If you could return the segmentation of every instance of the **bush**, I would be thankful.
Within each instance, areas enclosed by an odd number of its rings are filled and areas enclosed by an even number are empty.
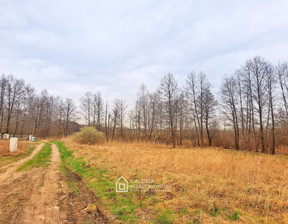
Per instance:
[[[93,127],[83,127],[85,128],[81,128],[80,132],[77,133],[73,135],[73,140],[78,143],[81,144],[86,144],[91,145],[104,143],[104,136],[103,132],[98,131]]]

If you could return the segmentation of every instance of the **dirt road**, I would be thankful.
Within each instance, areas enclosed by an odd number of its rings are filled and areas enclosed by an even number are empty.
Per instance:
[[[24,163],[30,160],[40,151],[44,144],[40,144],[31,154],[31,155],[21,160],[11,164],[9,164],[3,167],[1,167],[1,170],[6,170],[6,172],[2,173],[0,177],[0,186],[1,188],[1,183],[8,183],[12,181],[20,175],[19,173],[15,172],[17,169],[19,167]]]
[[[72,172],[68,172],[68,175],[64,175],[60,170],[61,161],[59,152],[56,146],[52,144],[51,165],[47,168],[34,168],[25,172],[17,172],[16,170],[25,162],[33,158],[41,149],[43,145],[39,145],[30,156],[22,160],[2,168],[6,169],[6,172],[0,174],[0,223],[25,223],[30,224],[51,223],[55,224],[62,223],[108,223],[108,221],[97,207],[97,203],[95,195],[91,192],[78,176]],[[77,195],[68,187],[67,182],[67,180],[77,183]]]

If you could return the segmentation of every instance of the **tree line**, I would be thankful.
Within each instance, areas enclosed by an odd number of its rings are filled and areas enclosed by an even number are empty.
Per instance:
[[[231,74],[224,77],[218,92],[213,92],[211,83],[203,72],[189,74],[184,85],[180,87],[173,74],[168,74],[163,77],[158,87],[155,91],[150,92],[143,83],[137,93],[137,98],[133,107],[129,107],[123,99],[116,99],[111,104],[104,100],[100,92],[88,92],[80,98],[78,111],[72,99],[50,96],[45,89],[38,95],[33,88],[22,80],[11,75],[7,76],[3,75],[0,81],[0,133],[9,133],[13,135],[23,135],[32,134],[38,137],[66,136],[78,130],[80,125],[92,126],[104,133],[107,141],[147,141],[155,143],[170,144],[174,147],[183,145],[190,146],[218,146],[230,148],[234,147],[237,150],[251,150],[274,154],[277,147],[287,145],[288,119],[288,66],[286,62],[274,65],[261,57],[257,56],[248,60]]]
[[[232,128],[234,133],[234,146],[237,150],[242,149],[249,148],[266,153],[275,154],[276,147],[287,143],[287,123],[288,113],[287,109],[288,73],[288,63],[280,63],[276,66],[258,56],[249,60],[231,75],[224,78],[221,88],[221,101],[222,111]]]
[[[180,87],[172,74],[168,74],[163,77],[158,88],[150,93],[144,83],[139,89],[134,108],[129,110],[125,102],[117,98],[110,107],[103,100],[100,93],[86,93],[81,99],[81,113],[87,125],[91,125],[104,132],[107,140],[136,141],[147,141],[170,144],[174,147],[183,145],[202,146],[219,146],[229,148],[233,147],[237,150],[252,150],[275,154],[277,146],[286,145],[288,111],[288,67],[287,63],[272,64],[261,57],[257,56],[249,60],[232,74],[224,77],[219,91],[216,96],[212,91],[212,86],[204,72],[197,73],[193,72],[187,76],[185,85]]]
[[[27,135],[31,135],[42,138],[68,136],[66,135],[73,133],[79,127],[75,121],[76,109],[74,102],[70,98],[63,99],[49,95],[47,91],[43,90],[40,94],[36,93],[35,89],[28,84],[26,84],[24,80],[19,79],[12,75],[2,75],[0,81],[0,134],[8,133],[13,136],[18,136],[21,138],[27,138]]]

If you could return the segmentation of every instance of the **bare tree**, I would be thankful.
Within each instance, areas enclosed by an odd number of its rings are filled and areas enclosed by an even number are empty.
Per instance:
[[[151,141],[154,134],[155,130],[157,127],[157,121],[159,124],[159,117],[156,115],[159,115],[159,109],[160,96],[157,91],[153,93],[149,94],[149,110],[150,114],[149,125],[149,138]]]
[[[205,122],[205,127],[207,135],[208,142],[209,146],[212,146],[212,140],[216,126],[215,113],[215,109],[218,104],[217,100],[215,100],[214,96],[211,92],[209,88],[207,88],[204,93],[203,101],[204,115],[205,119],[204,124]]]
[[[108,104],[106,101],[105,112],[105,129],[106,141],[110,140],[109,139],[109,135],[110,119],[110,115],[108,111]]]
[[[176,128],[178,125],[179,129],[179,145],[182,145],[183,141],[183,134],[184,124],[187,112],[186,108],[187,108],[185,97],[185,95],[183,91],[182,90],[178,97],[176,105],[177,117],[177,123]]]
[[[197,139],[197,145],[200,146],[200,136],[199,132],[200,124],[200,118],[198,112],[199,111],[198,106],[197,100],[198,96],[198,93],[196,89],[197,83],[196,76],[194,72],[187,76],[185,89],[188,101],[188,105],[190,110],[192,114],[192,118],[194,125],[195,130]]]
[[[64,108],[63,106],[65,118],[64,123],[64,136],[66,136],[70,133],[71,133],[70,129],[72,121],[76,118],[75,117],[76,108],[74,103],[72,99],[68,98],[64,101]]]
[[[208,139],[209,145],[212,140],[209,130],[210,128],[207,129],[207,119],[210,120],[210,112],[209,107],[205,101],[206,100],[214,97],[210,91],[211,85],[207,79],[206,75],[203,73],[201,71],[197,77],[195,73],[191,73],[186,80],[185,90],[188,101],[188,105],[191,112],[197,139],[197,145],[204,145],[204,128],[209,136]],[[208,112],[208,117],[207,115]]]
[[[282,63],[279,63],[277,67],[276,68],[276,72],[278,76],[280,86],[281,90],[281,94],[283,101],[284,108],[286,113],[287,118],[288,116],[288,104],[287,100],[288,92],[288,63],[286,62]]]
[[[82,114],[83,118],[87,123],[89,127],[91,124],[92,116],[93,104],[92,106],[93,98],[92,94],[91,92],[87,92],[84,96],[80,98],[80,107]]]
[[[163,99],[165,109],[168,126],[170,130],[171,137],[173,148],[177,147],[176,146],[176,129],[175,122],[176,108],[176,104],[178,96],[179,89],[176,81],[173,75],[169,73],[169,74],[163,77],[161,83],[161,87],[160,85],[162,96],[162,101]]]
[[[101,125],[101,121],[103,114],[103,100],[100,92],[96,92],[98,93],[92,95],[93,99],[93,104],[92,102],[93,108],[93,126],[97,127],[98,130],[100,130]]]
[[[7,115],[6,132],[9,133],[10,127],[10,123],[12,116],[15,104],[16,104],[17,100],[19,100],[19,96],[20,98],[24,92],[24,82],[25,81],[16,79],[14,76],[10,75],[9,75],[6,80],[7,80],[7,95],[6,99],[7,103],[6,102],[7,108]]]
[[[266,151],[265,147],[264,126],[264,114],[265,106],[267,106],[267,78],[269,74],[268,63],[262,58],[257,56],[247,62],[246,65],[248,69],[252,76],[253,83],[252,84],[252,91],[253,97],[256,103],[256,111],[258,112],[259,124],[259,135],[261,146],[261,150],[264,154]]]
[[[267,76],[268,74],[267,81],[268,97],[269,105],[269,109],[271,116],[271,120],[272,124],[271,125],[272,143],[271,150],[271,154],[275,154],[276,151],[275,146],[276,142],[275,129],[275,118],[274,107],[275,95],[274,97],[275,92],[275,88],[276,80],[274,74],[274,70],[272,66],[268,64],[266,70],[267,68]]]
[[[148,123],[149,116],[148,112],[149,94],[149,93],[146,86],[143,84],[142,84],[137,94],[138,95],[138,99],[137,101],[139,105],[140,119],[141,127],[142,125],[144,133],[145,137],[147,135]]]
[[[1,87],[0,96],[0,118],[1,116],[0,121],[0,131],[2,134],[4,123],[4,116],[5,110],[4,112],[5,104],[5,100],[6,86],[7,80],[6,82],[6,78],[3,74],[0,81],[0,89]]]
[[[119,124],[119,118],[121,111],[121,100],[119,99],[115,99],[114,102],[112,110],[112,120],[113,124],[112,135],[112,140],[114,139],[117,125]]]
[[[252,74],[249,69],[249,66],[247,66],[247,62],[246,64],[236,71],[238,79],[238,82],[240,82],[239,87],[241,86],[241,89],[239,89],[243,95],[243,104],[245,105],[243,108],[243,112],[244,110],[243,116],[245,120],[244,122],[245,126],[245,133],[248,137],[250,139],[249,137],[252,133],[254,137],[254,147],[257,152],[258,150],[258,139],[256,131],[256,127],[255,108],[255,104],[253,96],[253,83]]]
[[[119,116],[120,130],[120,136],[123,140],[124,134],[123,135],[124,126],[125,118],[125,114],[127,107],[126,103],[122,100],[120,100],[119,105],[120,112]]]
[[[237,90],[237,83],[236,79],[232,76],[230,77],[225,77],[222,83],[221,87],[221,91],[222,109],[226,119],[232,123],[234,132],[234,139],[236,151],[240,149],[239,142],[240,136],[239,132],[238,115],[238,109],[239,111],[238,104],[238,96],[236,95],[238,91]]]

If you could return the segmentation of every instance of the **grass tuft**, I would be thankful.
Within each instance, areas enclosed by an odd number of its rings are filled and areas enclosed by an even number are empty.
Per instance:
[[[239,213],[236,211],[230,216],[229,217],[232,221],[236,221],[239,220]]]
[[[35,167],[48,167],[50,163],[51,153],[52,152],[51,143],[46,143],[40,151],[30,160],[26,162],[16,170],[19,171],[26,171],[31,169]]]
[[[174,218],[173,213],[171,210],[166,210],[164,211],[158,215],[156,219],[157,223],[162,224],[172,224],[174,222]]]

